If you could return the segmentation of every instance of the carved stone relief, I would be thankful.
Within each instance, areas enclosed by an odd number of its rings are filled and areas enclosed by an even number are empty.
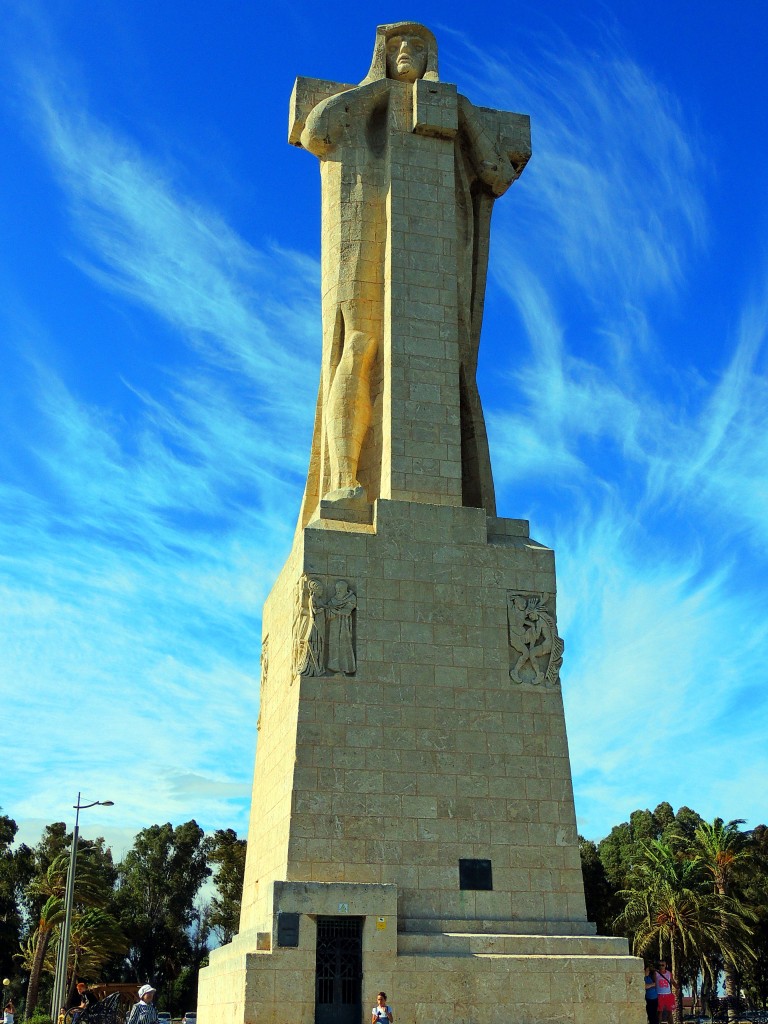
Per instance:
[[[307,676],[322,676],[330,674],[354,675],[356,671],[355,636],[356,595],[345,580],[336,580],[330,585],[317,578],[304,575],[299,580],[293,634],[293,669],[295,674]]]
[[[257,732],[261,729],[262,710],[269,666],[269,635],[264,635],[262,643],[260,662],[260,702],[259,715],[257,721]]]
[[[563,658],[564,643],[558,634],[554,611],[554,595],[521,591],[507,591],[508,640],[510,653],[509,677],[517,684],[543,685],[553,687],[559,685],[559,673]]]

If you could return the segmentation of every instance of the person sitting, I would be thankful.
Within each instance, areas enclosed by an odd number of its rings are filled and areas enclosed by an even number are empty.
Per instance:
[[[77,1020],[84,1010],[98,1001],[95,995],[88,990],[86,980],[79,978],[76,984],[76,990],[69,1002],[68,1009],[73,1011],[72,1016],[73,1021]]]

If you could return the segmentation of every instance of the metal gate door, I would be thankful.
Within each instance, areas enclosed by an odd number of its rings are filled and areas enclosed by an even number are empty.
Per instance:
[[[361,993],[362,971],[362,935],[363,917],[317,917],[315,1024],[359,1024],[362,1012]]]

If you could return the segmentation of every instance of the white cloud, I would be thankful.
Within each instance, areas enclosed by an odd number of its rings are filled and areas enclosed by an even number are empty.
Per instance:
[[[515,313],[508,354],[487,416],[500,506],[531,517],[533,535],[552,544],[557,553],[560,627],[566,639],[564,693],[581,830],[595,838],[635,808],[668,799],[710,815],[764,817],[761,790],[751,785],[756,763],[768,768],[761,737],[766,710],[762,665],[768,450],[764,425],[768,402],[765,340],[768,305],[763,297],[746,303],[738,331],[723,340],[723,351],[733,353],[720,378],[706,382],[696,370],[696,349],[657,334],[659,295],[683,294],[693,267],[689,256],[705,241],[707,217],[699,176],[699,133],[675,101],[629,60],[603,54],[574,55],[567,43],[556,58],[519,62],[486,54],[473,83],[478,92],[517,109],[535,109],[534,157],[520,184],[498,205],[493,246],[495,278]],[[728,767],[730,787],[716,786],[704,761],[713,749]],[[573,310],[573,282],[578,284],[579,309]],[[745,565],[744,542],[750,545],[750,565]]]
[[[3,752],[22,784],[12,808],[17,817],[62,818],[62,794],[91,791],[113,798],[123,823],[139,828],[156,819],[196,817],[204,826],[245,825],[255,742],[261,604],[290,541],[308,449],[317,373],[315,366],[317,265],[305,256],[274,248],[257,251],[237,236],[217,214],[184,197],[164,172],[134,145],[75,108],[63,85],[54,93],[37,77],[30,122],[44,126],[40,140],[62,187],[80,243],[75,261],[100,287],[126,297],[164,320],[186,347],[183,357],[158,352],[159,374],[125,386],[132,422],[86,399],[38,354],[43,346],[26,346],[25,400],[36,412],[33,429],[14,440],[36,468],[38,480],[29,488],[3,482],[0,500],[8,512],[2,538],[4,628],[0,636],[0,664],[13,674],[10,712],[15,726]]]

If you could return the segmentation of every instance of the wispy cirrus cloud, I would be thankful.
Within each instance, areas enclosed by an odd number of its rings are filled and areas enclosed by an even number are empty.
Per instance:
[[[552,26],[545,48],[535,39],[536,59],[530,59],[529,39],[517,38],[501,51],[481,51],[459,36],[459,45],[473,60],[458,60],[470,99],[520,111],[533,113],[533,156],[512,203],[499,204],[497,232],[505,235],[502,255],[492,264],[502,283],[507,280],[510,257],[537,272],[544,268],[552,287],[557,287],[563,275],[572,276],[587,292],[585,299],[608,314],[619,307],[624,318],[648,294],[675,287],[684,279],[689,248],[700,245],[708,235],[708,217],[701,189],[702,170],[696,125],[686,124],[678,100],[625,53],[618,37],[607,37],[602,48],[587,52],[577,51],[572,42]],[[525,238],[524,253],[517,243]]]
[[[193,815],[215,825],[232,820],[245,827],[257,712],[260,607],[292,533],[308,451],[316,374],[318,267],[304,254],[250,246],[215,212],[185,195],[168,170],[138,145],[92,117],[59,80],[56,89],[37,71],[27,74],[30,120],[69,210],[73,241],[69,256],[97,287],[150,312],[172,332],[175,344],[156,354],[156,374],[122,382],[125,415],[85,397],[43,354],[53,343],[36,344],[32,331],[18,346],[31,429],[25,434],[8,418],[14,443],[5,460],[26,455],[36,482],[14,483],[10,472],[0,486],[0,501],[8,513],[0,542],[0,601],[4,610],[0,663],[14,670],[13,731],[4,751],[26,782],[13,807],[20,816],[57,816],[62,789],[99,791],[121,805],[121,821],[147,824],[147,799],[177,821]],[[82,723],[98,723],[98,741],[81,753]]]
[[[70,257],[95,290],[162,323],[173,343],[154,355],[156,376],[125,373],[125,408],[119,413],[84,395],[76,378],[49,368],[38,344],[18,344],[29,353],[24,396],[35,412],[35,426],[24,437],[8,418],[17,448],[36,468],[35,486],[22,486],[10,472],[0,487],[6,525],[0,537],[4,619],[0,664],[14,666],[14,727],[3,754],[25,768],[17,813],[49,820],[60,815],[60,790],[85,790],[120,801],[122,820],[146,825],[148,800],[168,816],[244,826],[252,758],[257,697],[258,619],[265,591],[289,542],[305,468],[318,368],[317,264],[306,256],[247,244],[217,211],[189,194],[176,170],[91,114],[57,68],[55,90],[39,70],[27,74],[30,124],[61,190],[71,229]],[[740,332],[723,342],[731,363],[716,382],[698,376],[692,358],[673,361],[658,335],[656,305],[683,293],[696,256],[705,253],[708,214],[699,178],[699,129],[669,93],[614,46],[584,55],[563,44],[500,56],[453,44],[462,57],[459,81],[472,100],[535,113],[534,161],[495,214],[492,297],[510,325],[508,337],[484,339],[494,352],[498,385],[487,404],[501,511],[531,515],[533,532],[558,550],[560,626],[567,643],[564,679],[579,812],[590,836],[659,793],[707,813],[758,814],[712,786],[697,799],[695,767],[703,737],[720,736],[742,796],[760,793],[750,782],[765,745],[742,716],[745,701],[762,710],[759,653],[766,634],[760,611],[738,573],[728,516],[754,538],[755,572],[762,572],[765,401],[764,302],[746,304]],[[96,723],[105,748],[73,756],[82,721]],[[659,760],[670,751],[674,758],[660,781]]]
[[[699,127],[667,92],[617,50],[578,55],[565,43],[562,51],[537,62],[485,54],[472,83],[481,97],[505,98],[510,109],[534,109],[534,158],[512,196],[499,203],[494,234],[495,277],[513,312],[501,393],[491,391],[488,420],[501,507],[531,516],[534,534],[555,546],[558,562],[560,626],[567,640],[564,685],[580,825],[588,835],[600,836],[602,823],[620,821],[632,808],[665,799],[694,806],[702,813],[744,815],[755,824],[765,811],[750,784],[755,757],[767,767],[759,740],[767,708],[760,681],[766,627],[760,595],[766,567],[768,465],[765,289],[758,284],[758,299],[732,298],[744,308],[737,330],[722,335],[723,371],[715,380],[704,380],[696,367],[696,347],[659,334],[658,303],[684,295],[704,253],[709,228],[699,153],[705,148]],[[710,743],[727,762],[739,801],[702,779],[701,756]],[[752,564],[745,573],[745,544]]]

